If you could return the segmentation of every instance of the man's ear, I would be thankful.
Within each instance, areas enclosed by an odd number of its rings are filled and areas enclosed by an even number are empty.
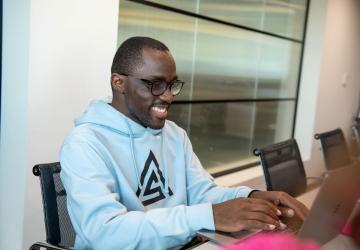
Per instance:
[[[111,78],[111,83],[113,90],[118,91],[120,93],[124,94],[125,92],[125,79],[126,77],[122,75],[116,73],[112,73]]]

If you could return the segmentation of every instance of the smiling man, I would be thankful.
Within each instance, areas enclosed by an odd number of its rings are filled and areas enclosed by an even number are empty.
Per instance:
[[[67,192],[67,205],[69,214],[76,233],[75,249],[165,249],[182,246],[191,240],[198,230],[204,229],[234,232],[243,229],[257,229],[272,230],[286,227],[280,221],[279,216],[292,216],[295,212],[303,219],[307,213],[306,207],[285,193],[255,191],[247,187],[227,188],[217,186],[210,175],[203,169],[199,160],[194,153],[186,132],[171,121],[166,120],[172,100],[182,89],[184,82],[178,79],[175,62],[167,47],[159,41],[145,37],[132,37],[124,42],[116,52],[111,70],[111,85],[113,93],[113,99],[111,103],[100,101],[91,102],[86,112],[75,120],[75,129],[64,142],[60,153],[62,169],[61,178]]]
[[[163,50],[145,47],[140,55],[142,57],[139,63],[134,70],[126,66],[118,66],[115,62],[112,68],[112,85],[114,94],[112,104],[120,112],[145,127],[149,127],[155,129],[159,129],[163,128],[168,112],[169,107],[175,95],[179,93],[184,83],[177,79],[175,62],[170,53]],[[120,49],[115,57],[118,56],[120,61],[125,59],[121,55],[128,53]],[[126,60],[132,60],[131,58]]]

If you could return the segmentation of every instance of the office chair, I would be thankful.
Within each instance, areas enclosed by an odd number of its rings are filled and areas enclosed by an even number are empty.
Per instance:
[[[42,164],[35,165],[33,168],[33,174],[39,177],[41,186],[46,233],[46,242],[35,242],[28,250],[39,250],[43,248],[50,250],[65,250],[70,249],[73,247],[75,240],[75,232],[72,225],[67,211],[66,200],[66,193],[60,178],[61,165],[58,161],[54,163]],[[196,236],[189,242],[183,246],[180,250],[191,249],[209,240],[201,236]]]
[[[260,156],[260,159],[264,174],[267,191],[283,191],[288,193],[293,196],[297,196],[305,192],[307,187],[307,179],[313,179],[322,180],[318,177],[306,177],[305,171],[298,146],[295,139],[291,139],[277,143],[261,148],[255,148],[253,152],[255,156]]]
[[[354,117],[352,123],[351,130],[352,128],[352,135],[355,142],[354,149],[354,153],[355,157],[359,157],[360,151],[360,117]]]
[[[67,249],[73,247],[75,240],[75,233],[68,214],[66,204],[66,193],[61,181],[60,176],[61,167],[59,162],[56,163],[40,164],[33,166],[33,174],[39,177],[41,186],[44,216],[46,232],[46,242],[37,242],[32,245],[29,250],[39,250],[42,248],[53,250]]]
[[[345,166],[351,164],[352,160],[348,149],[346,143],[342,130],[340,128],[326,132],[320,133],[316,133],[314,136],[315,139],[320,140],[320,142],[327,170],[331,170]]]
[[[358,117],[357,117],[353,119],[352,125],[351,129],[352,127],[353,136],[355,140],[358,145],[360,144],[360,118]]]

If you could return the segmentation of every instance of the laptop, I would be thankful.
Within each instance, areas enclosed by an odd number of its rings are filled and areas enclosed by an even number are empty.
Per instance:
[[[358,163],[328,172],[323,181],[310,210],[309,214],[298,230],[295,229],[297,237],[301,239],[308,239],[313,240],[322,245],[334,238],[339,234],[346,223],[356,203],[360,196],[360,164]],[[241,231],[234,233],[226,233],[206,230],[202,230],[198,233],[202,236],[219,245],[228,245],[252,236],[261,231]],[[286,224],[292,221],[286,222],[285,218],[280,219]]]

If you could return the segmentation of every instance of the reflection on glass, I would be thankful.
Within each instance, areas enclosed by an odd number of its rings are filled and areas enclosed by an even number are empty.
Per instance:
[[[204,0],[200,2],[200,8],[199,13],[203,15],[226,21],[232,23],[267,32],[287,37],[301,40],[303,33],[306,4],[307,0],[224,0],[220,1],[216,0]]]
[[[301,44],[291,42],[284,40],[271,38],[263,36],[260,43],[259,62],[258,66],[256,98],[296,98],[296,90],[298,82],[298,75],[300,63],[301,49]]]
[[[295,101],[281,101],[279,102],[256,102],[255,105],[254,117],[253,132],[252,143],[251,148],[259,147],[263,147],[270,144],[281,141],[291,138],[295,105]]]
[[[210,172],[214,172],[238,166],[255,159],[252,155],[252,149],[290,138],[291,137],[297,88],[301,49],[302,44],[264,34],[185,15],[137,3],[121,0],[119,12],[118,45],[131,36],[149,36],[164,42],[169,48],[176,60],[178,77],[186,82],[181,93],[175,100],[183,100],[189,103],[172,105],[169,119],[174,121],[188,132],[196,153],[204,165]],[[155,2],[177,8],[258,29],[295,38],[302,38],[306,0],[224,0],[220,1],[210,0],[187,0],[177,1],[153,0]],[[242,102],[233,100],[254,99],[267,99],[288,98],[294,99],[290,101]],[[221,100],[221,102],[211,102],[215,100]],[[201,103],[194,102],[202,99]]]
[[[244,159],[249,159],[253,158],[252,151],[254,147],[259,147],[290,138],[291,137],[292,125],[291,121],[294,114],[294,101],[284,101],[282,102],[262,102],[240,103],[222,103],[192,104],[191,111],[191,119],[187,119],[189,112],[189,104],[175,104],[171,106],[169,120],[173,120],[180,126],[187,130],[195,152],[205,168],[212,172],[241,165],[240,161]]]
[[[147,2],[152,2],[168,6],[179,9],[194,13],[197,13],[197,8],[198,2],[201,0],[184,0],[178,1],[160,0],[151,0]]]
[[[255,84],[257,71],[258,41],[259,35],[252,32],[240,30],[239,29],[206,21],[199,21],[197,38],[194,83],[193,100],[212,100],[210,99],[220,100],[246,98],[253,98],[255,91]]]
[[[268,0],[266,1],[264,20],[262,29],[269,32],[300,40],[302,40],[303,36],[304,29],[305,15],[307,0]]]
[[[197,38],[194,84],[192,100],[215,100],[265,98],[295,98],[296,90],[301,48],[298,43],[244,30],[207,21],[199,21]]]
[[[118,35],[118,45],[119,45],[128,38],[134,36],[146,36],[154,38],[163,42],[170,50],[175,59],[177,68],[177,73],[180,79],[186,82],[182,90],[181,94],[177,96],[177,100],[186,100],[190,99],[190,93],[192,86],[193,56],[195,34],[194,32],[196,19],[190,17],[159,9],[136,3],[125,1],[120,1]]]
[[[153,37],[162,41],[169,47],[176,60],[179,78],[186,82],[182,92],[176,100],[216,100],[264,98],[295,98],[301,49],[300,44],[293,42],[212,22],[199,20],[179,14],[131,2],[120,1],[120,10],[118,40],[119,44],[129,37],[137,35]]]
[[[256,29],[261,30],[262,24],[262,20],[264,13],[265,5],[264,0],[226,0],[219,1],[217,0],[200,0],[200,6],[199,13],[205,16],[208,16],[219,20],[223,20],[232,23]]]

